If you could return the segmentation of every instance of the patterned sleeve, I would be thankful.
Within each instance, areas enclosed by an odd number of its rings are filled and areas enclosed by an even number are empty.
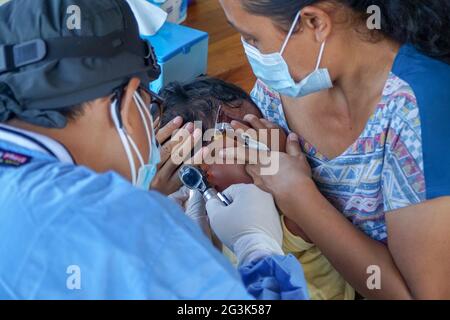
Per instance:
[[[386,142],[382,181],[384,211],[388,212],[396,210],[420,203],[426,200],[426,191],[422,145],[421,119],[416,99],[412,91],[408,86],[394,93],[387,106],[388,110],[391,114],[390,120],[390,124],[386,133]]]

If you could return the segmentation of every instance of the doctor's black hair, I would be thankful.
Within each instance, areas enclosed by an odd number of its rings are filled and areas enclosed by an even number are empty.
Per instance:
[[[61,109],[60,113],[70,122],[75,120],[79,117],[84,115],[84,110],[85,104],[78,104],[80,105],[76,105],[64,108],[65,109]]]
[[[269,17],[279,26],[286,30],[292,24],[298,11],[307,6],[322,3],[326,3],[345,6],[353,10],[355,18],[363,23],[365,30],[371,41],[377,41],[379,35],[383,35],[401,44],[410,44],[420,51],[427,55],[450,63],[450,2],[446,0],[241,0],[244,9],[251,14]],[[381,30],[369,30],[366,26],[366,21],[373,13],[366,13],[371,5],[377,5],[381,11]]]

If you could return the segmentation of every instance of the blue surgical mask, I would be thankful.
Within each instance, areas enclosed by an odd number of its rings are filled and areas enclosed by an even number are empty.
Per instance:
[[[151,185],[157,172],[157,168],[161,160],[160,151],[158,146],[156,140],[152,115],[140,96],[136,91],[134,95],[134,100],[144,125],[150,150],[147,163],[145,163],[141,153],[133,139],[120,124],[118,118],[116,105],[117,101],[112,104],[111,109],[111,113],[126,153],[130,167],[133,185],[145,190],[150,190]],[[136,170],[132,149],[133,149],[138,158],[140,165],[139,170]]]
[[[141,97],[136,93],[135,94],[134,99],[139,111],[145,127],[148,141],[150,146],[149,155],[149,160],[147,164],[142,163],[137,176],[136,186],[145,190],[149,190],[157,172],[157,168],[161,161],[161,157],[159,148],[156,141],[156,135],[155,135],[153,118],[149,110],[146,106]],[[149,119],[151,128],[149,128],[147,119]]]
[[[242,39],[244,49],[254,73],[257,77],[273,90],[283,95],[296,98],[301,97],[324,90],[332,88],[333,86],[328,69],[320,67],[325,47],[325,42],[322,43],[315,70],[306,77],[301,82],[297,83],[292,77],[287,64],[283,57],[283,54],[301,16],[301,12],[299,12],[279,53],[265,54],[261,53],[258,49],[252,46]]]

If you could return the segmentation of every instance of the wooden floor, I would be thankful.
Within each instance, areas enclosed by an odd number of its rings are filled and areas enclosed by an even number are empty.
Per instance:
[[[218,0],[196,0],[196,3],[190,6],[189,11],[188,18],[185,23],[186,25],[209,33],[210,37],[209,57],[208,68],[208,74],[239,85],[247,91],[251,90],[255,82],[255,78],[245,56],[239,34],[228,24],[225,16],[221,8]]]

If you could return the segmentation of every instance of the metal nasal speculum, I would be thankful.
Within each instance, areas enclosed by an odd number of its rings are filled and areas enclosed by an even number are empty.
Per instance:
[[[216,116],[214,132],[214,136],[221,136],[228,133],[232,133],[238,141],[242,143],[245,148],[259,151],[263,151],[270,152],[270,148],[267,145],[252,138],[250,134],[243,132],[236,132],[230,123],[219,122],[220,114],[224,106],[220,105]]]

